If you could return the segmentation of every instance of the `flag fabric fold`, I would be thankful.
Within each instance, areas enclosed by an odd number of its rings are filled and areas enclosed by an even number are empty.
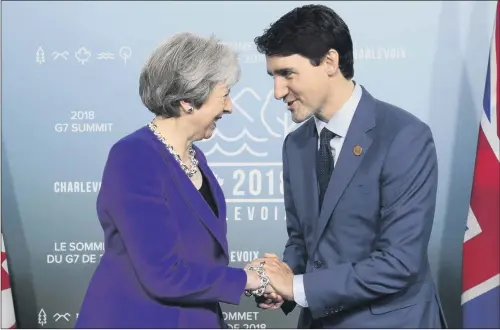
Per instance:
[[[499,73],[500,53],[500,9],[497,4],[494,28],[489,57],[483,101],[483,109],[478,138],[471,196],[463,247],[462,286],[462,316],[463,328],[500,328],[500,164],[499,160],[500,138],[500,117],[497,110],[500,93]]]
[[[7,256],[4,243],[3,234],[2,232],[1,237],[2,244],[1,257],[1,289],[2,293],[1,302],[1,329],[12,329],[16,328],[16,323],[13,298],[10,282],[10,276],[8,271],[7,260]]]

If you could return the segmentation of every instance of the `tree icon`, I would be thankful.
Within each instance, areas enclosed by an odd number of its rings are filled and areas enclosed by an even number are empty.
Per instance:
[[[45,55],[43,50],[42,47],[39,47],[36,53],[36,62],[39,64],[41,64],[45,62]]]
[[[42,326],[47,323],[47,316],[44,310],[45,309],[41,309],[38,315],[38,323]]]

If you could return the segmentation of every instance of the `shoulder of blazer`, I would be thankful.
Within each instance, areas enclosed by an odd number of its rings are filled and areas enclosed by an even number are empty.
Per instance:
[[[157,196],[154,198],[164,198],[168,193],[169,187],[173,185],[173,177],[174,173],[165,161],[170,161],[167,156],[168,151],[164,148],[161,142],[153,134],[140,129],[121,138],[113,144],[110,149],[102,177],[101,189],[96,204],[99,212],[108,211],[114,207],[122,207],[118,203],[122,202],[125,195],[123,195],[124,190],[130,189],[129,194],[138,194],[145,193],[150,196]]]
[[[375,124],[372,137],[389,139],[390,140],[397,135],[397,134],[408,126],[416,125],[419,126],[429,126],[411,112],[400,107],[377,98],[370,94],[364,86],[361,86],[363,91],[361,99],[356,112],[358,112],[360,106],[365,105],[364,112],[368,109],[374,113],[371,114],[374,118]]]
[[[376,105],[375,108],[375,118],[377,127],[379,130],[384,132],[384,135],[395,136],[401,131],[408,126],[416,125],[429,126],[415,115],[406,110],[394,105],[380,100],[374,99]]]
[[[109,153],[109,157],[117,157],[123,160],[133,161],[137,164],[143,164],[145,168],[157,165],[161,165],[162,162],[168,162],[169,160],[166,156],[166,150],[161,143],[149,130],[146,126],[135,131],[123,137],[113,144]]]

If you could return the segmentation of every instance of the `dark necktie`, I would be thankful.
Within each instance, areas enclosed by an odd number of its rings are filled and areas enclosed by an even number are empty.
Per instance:
[[[332,154],[332,150],[330,146],[330,142],[336,135],[330,131],[326,128],[323,128],[320,134],[320,145],[318,153],[317,162],[317,175],[319,186],[319,202],[321,207],[323,200],[334,166],[334,155]]]

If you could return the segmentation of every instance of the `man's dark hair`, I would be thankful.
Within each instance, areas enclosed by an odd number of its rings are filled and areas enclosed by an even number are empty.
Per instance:
[[[312,65],[318,66],[329,50],[334,49],[339,53],[339,68],[345,78],[350,79],[354,76],[353,59],[353,48],[352,41],[348,27],[345,23],[332,9],[322,5],[306,5],[294,9],[283,16],[266,30],[262,36],[257,37],[254,41],[259,52],[268,56],[288,56],[297,54],[309,59]]]

